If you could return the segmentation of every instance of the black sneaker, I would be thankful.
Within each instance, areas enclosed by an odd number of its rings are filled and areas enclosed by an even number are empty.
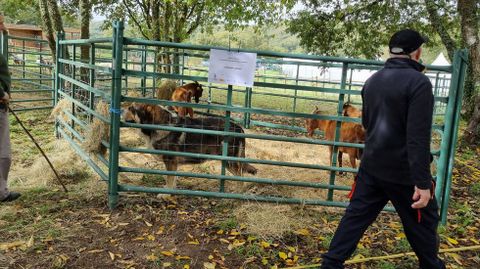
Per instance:
[[[2,200],[0,201],[3,202],[9,202],[13,201],[17,199],[21,196],[21,194],[16,192],[10,192],[8,196]]]

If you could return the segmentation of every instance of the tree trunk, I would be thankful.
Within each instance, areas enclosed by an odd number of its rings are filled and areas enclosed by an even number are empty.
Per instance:
[[[479,143],[480,137],[480,95],[477,89],[480,81],[480,50],[479,23],[480,19],[477,8],[478,1],[470,0],[458,0],[458,11],[461,18],[461,23],[462,45],[469,49],[469,60],[466,80],[465,85],[464,106],[466,110],[466,115],[470,120],[467,128],[464,134],[464,141],[470,144],[475,144]]]
[[[91,19],[91,5],[90,0],[80,0],[80,14],[81,34],[80,39],[89,39],[90,37],[89,31],[89,27]],[[90,54],[90,50],[89,52],[90,47],[86,45],[81,46],[81,61],[87,63],[89,62]],[[86,83],[88,82],[88,69],[84,68],[80,68],[82,80]]]
[[[47,0],[39,0],[38,2],[39,4],[40,12],[42,19],[42,26],[43,30],[45,33],[51,52],[53,61],[56,61],[56,46],[54,33],[53,28],[48,9]]]
[[[480,95],[477,95],[475,104],[474,109],[467,128],[464,133],[463,139],[466,144],[470,146],[477,145],[479,144],[480,136]]]
[[[64,30],[62,17],[56,0],[46,0],[47,6],[49,11],[50,19],[52,22],[53,28],[55,32],[65,32]],[[69,53],[68,46],[65,48],[66,58],[70,59],[70,57]],[[66,68],[66,72],[70,72],[70,69],[68,65]]]
[[[452,62],[455,49],[456,49],[456,45],[449,33],[448,30],[443,22],[441,17],[438,13],[437,5],[434,0],[424,0],[427,11],[429,16],[429,20],[431,25],[441,38],[443,44],[447,50],[450,61]]]
[[[51,16],[50,17],[52,21],[54,30],[58,32],[64,32],[62,17],[59,11],[58,5],[56,0],[47,0],[47,1],[49,12]]]

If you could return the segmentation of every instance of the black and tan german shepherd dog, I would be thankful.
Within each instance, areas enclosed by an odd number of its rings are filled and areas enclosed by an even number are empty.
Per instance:
[[[146,136],[149,143],[153,149],[161,150],[218,155],[222,154],[223,141],[226,138],[228,142],[228,156],[237,157],[245,157],[245,138],[241,137],[228,137],[210,134],[200,134],[192,133],[146,129],[142,128],[141,132]],[[160,106],[144,104],[132,104],[124,111],[123,116],[126,122],[145,124],[168,125],[178,127],[197,129],[220,131],[224,131],[225,120],[220,117],[213,117],[187,118],[177,117],[175,113]],[[166,167],[167,171],[177,171],[178,165],[187,164],[199,164],[209,160],[206,158],[186,157],[166,155],[162,155],[161,157]],[[257,169],[248,163],[231,161],[227,163],[227,169],[234,175],[239,176],[246,172],[252,174],[257,174]],[[229,132],[244,133],[242,127],[231,121]],[[176,188],[176,180],[174,176],[167,176],[166,188]]]

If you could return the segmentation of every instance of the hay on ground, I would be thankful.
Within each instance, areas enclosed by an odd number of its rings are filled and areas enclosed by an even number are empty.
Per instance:
[[[62,140],[55,140],[53,143],[52,149],[47,152],[45,152],[64,183],[75,182],[88,178],[90,175],[88,167],[78,154],[73,150],[69,143],[65,140],[61,139]],[[54,172],[51,169],[47,162],[43,157],[39,157],[34,161],[32,165],[19,170],[15,174],[16,181],[18,181],[26,185],[32,185],[36,186],[47,185],[58,185]]]
[[[242,220],[241,224],[245,224],[247,232],[267,239],[280,238],[289,232],[304,228],[310,221],[306,218],[298,214],[298,210],[293,210],[292,205],[281,205],[258,203],[250,203],[244,204],[234,210],[234,213],[237,219]]]
[[[157,99],[166,100],[170,100],[173,93],[177,85],[176,81],[172,80],[163,80],[159,87],[156,90],[156,97]]]
[[[90,125],[90,129],[86,134],[85,142],[84,140],[82,147],[89,153],[100,153],[104,155],[106,152],[106,148],[101,144],[102,140],[109,141],[110,129],[110,125],[99,119],[95,117]],[[99,101],[96,107],[95,111],[101,115],[108,118],[109,116],[109,107],[107,103],[103,101]]]

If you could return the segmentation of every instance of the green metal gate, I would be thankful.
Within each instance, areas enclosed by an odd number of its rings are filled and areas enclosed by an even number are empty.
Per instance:
[[[12,106],[15,111],[23,111],[47,109],[52,109],[54,105],[53,91],[53,62],[51,59],[51,54],[46,40],[8,35],[0,33],[0,44],[1,52],[7,59],[12,77],[12,82],[15,87],[11,93],[12,98],[11,102]]]
[[[343,105],[347,102],[357,105],[361,104],[360,91],[364,81],[356,81],[356,73],[375,71],[383,67],[383,62],[377,61],[262,51],[238,50],[257,53],[258,66],[253,88],[237,87],[211,84],[207,82],[209,50],[215,47],[134,39],[123,36],[123,22],[114,22],[113,37],[84,40],[64,40],[61,34],[57,41],[57,59],[55,73],[55,102],[62,98],[72,103],[72,110],[64,112],[69,120],[57,118],[58,134],[66,139],[108,185],[109,204],[112,209],[118,204],[120,192],[144,192],[251,200],[266,202],[292,203],[344,207],[348,205],[347,195],[357,168],[338,166],[338,147],[343,146],[362,148],[362,144],[339,142],[340,122],[360,123],[360,119],[342,116]],[[448,205],[467,56],[465,51],[456,51],[453,66],[428,66],[428,74],[434,86],[435,106],[432,153],[434,157],[433,173],[437,181],[436,196],[441,207],[442,219],[445,223]],[[213,134],[225,137],[243,137],[247,140],[246,158],[228,156],[225,149],[221,155],[195,154],[152,149],[126,143],[122,138],[126,132],[141,128],[156,130]],[[129,123],[122,120],[121,112],[126,103],[132,102],[168,106],[192,107],[198,115],[217,115],[236,122],[248,130],[242,134],[226,131],[210,131],[177,127],[169,125],[149,125]],[[199,104],[175,102],[155,98],[155,89],[163,79],[173,79],[185,83],[196,80],[202,83],[207,93]],[[128,161],[159,155],[199,157],[217,161],[220,167],[193,167],[169,172],[161,165],[149,166],[146,161],[138,163]],[[93,118],[97,118],[110,126],[110,139],[102,142],[108,149],[108,155],[89,154],[81,147]],[[336,120],[335,142],[326,140],[319,135],[314,139],[305,137],[304,120],[309,119]],[[233,176],[226,173],[226,161],[246,162],[258,166],[260,174],[256,176]],[[173,175],[193,181],[176,189],[143,186],[144,178],[153,177],[160,185],[163,176]],[[95,111],[95,105],[100,99],[110,104],[110,114],[107,118]],[[81,46],[89,46],[91,58],[87,61],[79,60]],[[334,146],[332,161],[319,156],[326,152],[327,146]],[[317,76],[304,77],[307,68],[319,69]],[[325,71],[336,70],[339,79],[325,78]],[[317,105],[329,113],[318,115],[309,113]],[[245,190],[231,182],[244,182]],[[287,66],[294,71],[289,74],[283,69]],[[339,176],[337,172],[344,172],[348,176]]]

